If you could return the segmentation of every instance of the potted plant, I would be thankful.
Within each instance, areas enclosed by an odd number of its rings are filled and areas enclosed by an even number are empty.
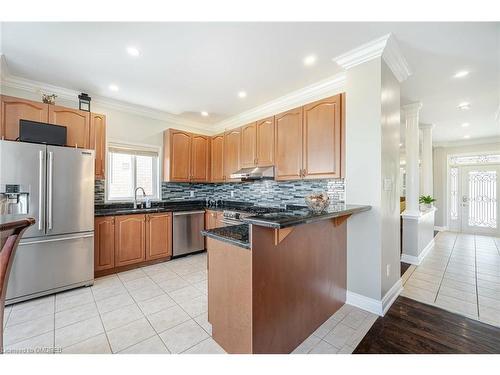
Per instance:
[[[420,195],[419,201],[421,210],[425,211],[433,207],[433,202],[437,201],[432,196],[428,195],[427,196],[423,195],[421,197]]]

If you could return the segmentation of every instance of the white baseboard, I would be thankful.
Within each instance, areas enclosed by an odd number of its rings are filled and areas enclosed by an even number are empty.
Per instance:
[[[419,255],[418,257],[406,254],[401,254],[401,260],[402,262],[411,264],[419,266],[423,260],[428,253],[432,248],[434,244],[434,239],[432,239],[426,246]]]
[[[397,280],[397,281],[385,295],[381,300],[379,300],[358,294],[351,291],[347,291],[346,302],[348,304],[380,316],[384,316],[390,307],[402,291],[403,290],[401,278]]]
[[[434,226],[434,230],[437,231],[448,231],[448,227],[446,226]]]

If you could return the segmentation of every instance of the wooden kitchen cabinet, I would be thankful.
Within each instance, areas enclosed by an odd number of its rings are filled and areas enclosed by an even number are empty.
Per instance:
[[[158,213],[156,214],[150,214],[146,215],[146,260],[150,260],[167,257],[172,255],[172,213]]]
[[[256,133],[257,137],[256,141],[256,150],[257,166],[270,166],[274,165],[275,135],[275,131],[274,116],[256,122]]]
[[[210,178],[210,137],[196,134],[192,134],[191,141],[191,182],[208,182]]]
[[[301,107],[287,111],[275,116],[275,180],[293,180],[302,178],[302,136],[303,132],[302,119],[303,112]]]
[[[64,126],[67,128],[67,146],[72,147],[85,148],[89,148],[90,142],[89,143],[90,133],[89,129],[90,127],[90,113],[88,112],[55,105],[49,105],[49,123]]]
[[[104,115],[93,113],[91,113],[90,120],[90,143],[89,147],[95,151],[95,179],[105,179],[106,139],[106,118]]]
[[[19,122],[21,119],[45,123],[48,123],[48,104],[2,95],[0,98],[1,105],[0,112],[0,139],[15,141],[19,136]]]
[[[270,166],[274,165],[274,117],[270,117],[247,125],[241,128],[241,168],[260,166]]]
[[[139,214],[135,215],[131,215],[115,216],[115,267],[128,265],[140,262],[145,260],[146,230],[146,216],[143,214]]]
[[[224,134],[220,134],[212,137],[211,140],[211,173],[210,175],[211,177],[210,182],[225,182],[224,163]]]
[[[225,133],[224,138],[224,166],[226,181],[241,181],[238,179],[231,179],[230,176],[241,168],[240,158],[241,134],[241,129],[233,129]]]
[[[241,128],[241,168],[254,167],[257,163],[257,128],[256,123],[251,123]]]
[[[210,138],[207,136],[195,134],[173,129],[168,129],[164,134],[164,180],[172,182],[208,182],[210,178]]]
[[[95,217],[94,234],[94,271],[100,271],[114,268],[115,264],[115,229],[115,216],[107,216],[103,217]]]
[[[341,176],[341,94],[322,100],[303,106],[303,178],[307,179],[328,178],[336,178]]]

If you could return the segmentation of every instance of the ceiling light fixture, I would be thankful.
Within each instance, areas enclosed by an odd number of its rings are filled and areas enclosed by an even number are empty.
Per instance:
[[[140,54],[139,50],[136,47],[130,46],[126,48],[128,55],[135,57],[139,56]]]
[[[202,111],[201,114],[201,116],[206,117],[210,116],[209,115],[208,112],[204,111]]]
[[[238,93],[238,97],[241,98],[246,98],[247,94],[245,91],[241,91],[239,92]]]
[[[465,139],[469,139],[470,137],[470,135],[464,135],[463,138]]]
[[[458,107],[459,109],[464,110],[469,110],[470,108],[470,103],[466,102],[463,102],[458,105]]]
[[[403,145],[403,143],[399,143],[399,147],[402,147]]]
[[[113,92],[119,91],[119,87],[115,84],[110,84],[108,87],[110,91],[115,91]]]
[[[306,57],[305,57],[303,61],[304,65],[307,66],[311,66],[315,64],[317,59],[318,58],[314,55],[310,55]]]
[[[468,123],[463,123],[461,126],[464,128],[469,127],[470,124]]]
[[[452,77],[457,78],[461,78],[466,77],[469,73],[469,71],[465,70],[461,70],[463,71],[459,71]]]

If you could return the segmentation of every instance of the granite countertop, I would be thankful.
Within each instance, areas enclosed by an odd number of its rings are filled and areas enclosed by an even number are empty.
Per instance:
[[[249,232],[249,224],[239,224],[241,225],[236,225],[217,228],[206,230],[201,231],[202,235],[228,243],[246,249],[250,249]]]
[[[279,229],[297,225],[306,224],[333,218],[357,213],[370,210],[372,206],[364,205],[355,205],[335,204],[328,207],[323,213],[314,213],[308,209],[290,210],[282,212],[265,214],[246,217],[240,220],[249,224]]]
[[[143,214],[150,213],[171,212],[188,211],[203,210],[205,207],[205,201],[188,201],[186,202],[155,202],[151,208],[142,208],[134,209],[131,203],[100,205],[95,207],[94,216],[98,217],[101,216],[116,216],[120,215]]]

